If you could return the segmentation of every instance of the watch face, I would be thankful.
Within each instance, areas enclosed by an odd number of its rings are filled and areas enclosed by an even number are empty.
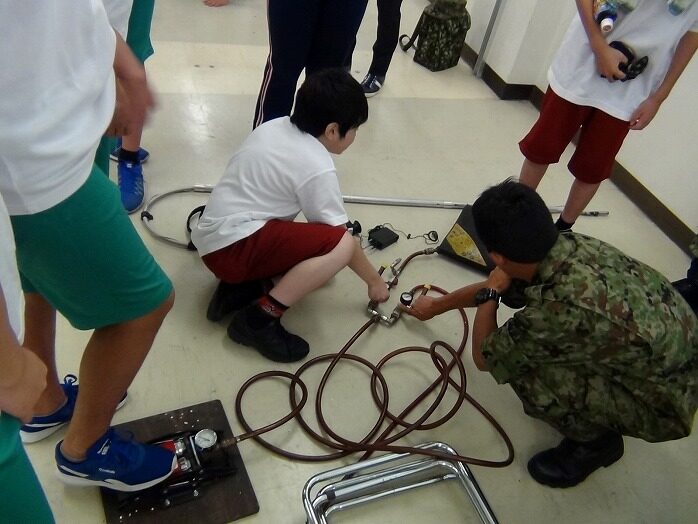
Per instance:
[[[195,434],[194,439],[194,443],[201,449],[208,449],[212,447],[216,444],[217,440],[217,435],[215,431],[211,429],[203,429]]]
[[[476,293],[475,297],[475,301],[476,305],[480,305],[490,300],[499,300],[499,295],[494,289],[488,288],[480,288]]]

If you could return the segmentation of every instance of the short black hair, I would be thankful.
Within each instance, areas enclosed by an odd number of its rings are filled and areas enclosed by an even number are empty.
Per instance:
[[[332,68],[319,71],[308,76],[297,92],[291,122],[299,128],[315,137],[321,136],[329,124],[336,122],[339,126],[340,136],[344,137],[350,129],[357,128],[368,120],[368,104],[361,85],[345,70],[340,68]]]
[[[498,253],[515,262],[530,263],[542,261],[556,242],[558,235],[558,230],[554,224],[550,213],[545,203],[535,190],[513,179],[509,179],[485,190],[473,204],[472,211],[475,227],[478,235],[489,251]]]

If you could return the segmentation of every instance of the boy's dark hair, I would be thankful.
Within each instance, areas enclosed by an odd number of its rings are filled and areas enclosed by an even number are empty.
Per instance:
[[[344,69],[335,68],[320,71],[307,77],[296,94],[294,111],[290,118],[292,123],[303,131],[308,133],[315,137],[322,135],[329,124],[336,122],[339,126],[340,136],[344,137],[350,129],[357,128],[368,119],[368,104],[362,88],[358,82]]]
[[[475,226],[478,235],[489,251],[498,253],[515,262],[526,263],[541,262],[558,239],[558,231],[554,224],[550,213],[545,203],[535,190],[512,179],[509,179],[484,191],[471,207]]]

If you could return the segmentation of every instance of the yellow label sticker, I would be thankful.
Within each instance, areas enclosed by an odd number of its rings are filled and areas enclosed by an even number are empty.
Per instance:
[[[481,265],[486,266],[486,263],[480,251],[472,238],[459,224],[455,224],[446,237],[446,240],[456,254],[461,257],[472,261]]]

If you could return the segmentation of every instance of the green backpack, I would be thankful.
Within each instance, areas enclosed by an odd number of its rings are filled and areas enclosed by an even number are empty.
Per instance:
[[[405,34],[400,37],[400,47],[405,51],[414,46],[415,51],[414,61],[432,71],[441,71],[455,66],[458,62],[464,45],[466,34],[471,25],[471,19],[466,7],[466,0],[437,0],[425,8],[419,20],[411,37]]]

